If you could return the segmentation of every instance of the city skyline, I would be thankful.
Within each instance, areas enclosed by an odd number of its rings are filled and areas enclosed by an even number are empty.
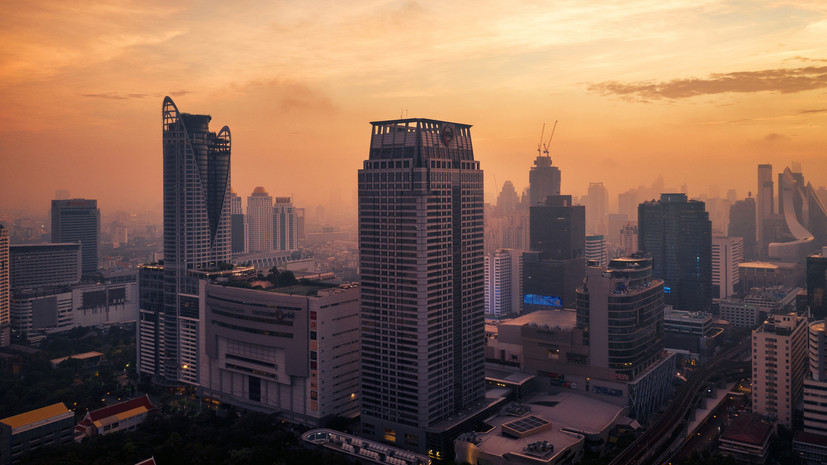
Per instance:
[[[276,195],[293,195],[297,205],[355,203],[354,175],[364,155],[359,137],[371,120],[404,116],[466,121],[474,126],[477,157],[486,168],[486,200],[491,203],[505,179],[521,190],[528,184],[527,166],[536,158],[542,125],[560,121],[550,147],[551,161],[563,171],[563,191],[584,195],[590,182],[604,182],[612,204],[617,194],[663,175],[668,188],[689,184],[690,195],[718,186],[720,195],[735,187],[739,199],[755,193],[754,165],[769,162],[778,172],[796,160],[816,187],[827,184],[822,131],[827,111],[815,102],[824,96],[827,14],[818,2],[730,5],[713,2],[530,5],[510,9],[496,2],[472,7],[418,4],[414,2],[267,6],[250,3],[249,8],[96,3],[77,9],[63,3],[43,6],[11,5],[1,21],[0,40],[11,45],[0,58],[0,147],[5,168],[0,176],[0,213],[20,207],[45,212],[56,189],[68,189],[73,197],[99,199],[101,210],[161,208],[157,132],[158,101],[168,94],[194,113],[207,112],[235,129],[234,191],[244,194],[263,184]]]

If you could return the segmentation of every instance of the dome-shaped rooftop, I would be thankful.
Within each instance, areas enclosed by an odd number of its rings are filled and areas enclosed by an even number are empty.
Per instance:
[[[254,189],[253,194],[262,194],[266,195],[267,193],[267,192],[264,187],[260,186],[259,186]]]

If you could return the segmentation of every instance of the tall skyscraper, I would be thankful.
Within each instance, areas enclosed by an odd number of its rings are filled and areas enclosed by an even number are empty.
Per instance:
[[[767,255],[767,247],[769,242],[766,238],[765,223],[775,212],[774,203],[774,187],[771,164],[759,164],[757,174],[758,184],[757,182],[756,209],[756,220],[758,231],[757,237],[759,249],[759,256],[764,259]]]
[[[513,249],[501,249],[485,256],[485,312],[488,317],[499,318],[508,315],[514,315],[522,313],[523,303],[523,264],[522,251]]]
[[[814,319],[823,319],[827,318],[827,247],[822,247],[821,252],[817,252],[807,257],[806,262],[806,274],[808,305]],[[827,376],[824,381],[827,382]]]
[[[745,261],[753,261],[758,259],[757,247],[756,210],[755,198],[750,197],[736,202],[730,208],[728,231],[727,235],[730,237],[742,237],[744,246],[744,257]]]
[[[688,200],[686,194],[663,194],[658,202],[651,201],[640,204],[638,211],[638,245],[640,250],[652,256],[653,260],[654,277],[664,280],[665,303],[681,310],[699,311],[708,309],[712,302],[711,224],[703,201]]]
[[[430,428],[484,397],[484,268],[483,241],[483,173],[474,159],[469,125],[418,118],[373,122],[368,160],[358,172],[359,194],[359,236],[362,302],[362,432],[368,437],[420,451],[440,451],[432,445]]]
[[[578,205],[572,205],[571,196],[565,195],[552,195],[539,205],[530,207],[530,243],[531,251],[524,255],[525,276],[524,285],[527,300],[540,303],[557,302],[556,306],[573,307],[576,300],[576,289],[582,282],[586,267],[585,248],[585,207]],[[526,312],[543,309],[528,302],[525,308]],[[532,300],[529,296],[538,296],[538,300]]]
[[[240,254],[244,254],[248,252],[247,244],[248,234],[248,230],[246,218],[242,205],[242,200],[240,196],[231,190],[230,200],[231,218],[231,251],[233,255]]]
[[[810,183],[806,183],[801,172],[787,168],[779,176],[778,180],[779,208],[779,215],[782,219],[786,237],[773,239],[768,238],[768,257],[788,262],[800,262],[813,251],[827,245],[827,211]]]
[[[274,250],[293,251],[298,250],[298,228],[296,210],[292,203],[291,197],[276,197],[273,209]]]
[[[10,278],[9,247],[9,231],[0,223],[0,347],[4,347],[10,344]]]
[[[726,298],[736,294],[736,287],[739,283],[739,264],[744,262],[743,253],[743,239],[739,237],[731,237],[720,235],[713,235],[712,240],[712,285],[714,298]]]
[[[752,392],[753,412],[771,419],[789,429],[792,428],[794,411],[801,401],[803,390],[803,383],[807,368],[808,332],[807,318],[792,313],[787,315],[779,314],[772,315],[757,329],[752,332]]]
[[[97,207],[97,201],[93,199],[70,199],[66,200],[53,200],[51,210],[52,232],[52,243],[80,242],[82,246],[82,273],[87,276],[97,273],[98,265],[100,226],[100,212]]]
[[[200,346],[199,325],[199,287],[197,273],[213,269],[231,260],[230,193],[230,171],[231,137],[229,128],[225,125],[217,134],[209,130],[210,115],[181,114],[171,98],[164,97],[162,112],[164,239],[164,264],[146,266],[140,270],[140,323],[138,349],[138,370],[164,382],[197,384]]]
[[[530,168],[529,177],[529,188],[530,206],[538,205],[545,201],[549,195],[560,195],[561,191],[561,172],[559,168],[552,165],[552,161],[546,150],[545,155],[538,153],[538,157],[534,160],[534,166]]]
[[[514,213],[520,205],[520,201],[515,189],[511,181],[506,180],[503,185],[502,189],[497,198],[497,203],[495,213],[498,216],[508,216]]]
[[[607,230],[606,220],[606,216],[608,212],[608,191],[602,182],[597,183],[590,183],[588,189],[588,198],[586,206],[586,231],[593,234],[605,234]]]
[[[255,188],[252,194],[248,196],[247,203],[248,241],[248,246],[249,252],[257,252],[273,250],[273,199],[262,186]]]

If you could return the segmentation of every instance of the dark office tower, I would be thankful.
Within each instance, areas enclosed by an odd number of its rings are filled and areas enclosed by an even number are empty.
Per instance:
[[[240,196],[231,190],[230,199],[231,231],[231,253],[234,255],[247,253],[247,231],[246,220],[242,206],[242,200]]]
[[[758,259],[756,237],[756,206],[755,199],[750,197],[735,202],[730,208],[728,231],[727,235],[730,237],[739,237],[743,238],[744,253],[744,261],[754,261]]]
[[[162,267],[146,266],[140,272],[141,301],[140,310],[139,371],[154,376],[156,380],[172,383],[198,384],[199,338],[199,293],[197,272],[216,268],[219,264],[229,262],[231,254],[230,203],[230,159],[231,139],[229,127],[224,126],[217,134],[209,130],[210,116],[180,113],[171,98],[165,97],[162,110],[164,241],[164,262]]]
[[[359,199],[359,236],[362,302],[362,429],[365,436],[420,451],[440,451],[432,435],[437,423],[454,415],[484,397],[484,274],[483,233],[483,173],[473,155],[469,125],[417,118],[373,122],[369,158],[358,173]]]
[[[10,241],[9,230],[5,228],[0,223],[0,347],[4,347],[10,345],[10,270],[9,249]]]
[[[807,267],[807,294],[808,304],[812,315],[811,320],[821,320],[827,318],[827,294],[824,293],[827,288],[827,247],[823,247],[821,251],[808,256],[806,261]]]
[[[561,189],[561,172],[559,168],[552,165],[552,161],[546,150],[545,155],[539,154],[529,172],[529,186],[530,205],[534,206],[544,202],[549,195],[560,195]]]
[[[757,178],[758,180],[756,200],[756,213],[757,237],[759,250],[758,253],[761,258],[767,258],[768,246],[770,241],[766,239],[765,224],[765,220],[770,220],[775,211],[774,206],[774,187],[771,164],[758,164]]]
[[[59,243],[80,242],[82,247],[82,275],[94,275],[98,268],[98,260],[100,229],[100,212],[97,207],[97,201],[88,199],[69,199],[65,200],[52,200],[51,216],[52,220],[52,243]]]
[[[585,271],[586,260],[585,255],[585,206],[572,205],[571,195],[550,195],[543,204],[530,207],[530,241],[531,251],[524,254],[524,291],[526,295],[524,311],[528,312],[538,310],[548,306],[574,307],[576,299],[576,289],[581,284]]]
[[[673,305],[676,309],[696,311],[709,309],[712,302],[712,254],[711,224],[703,202],[695,200],[687,200],[686,194],[662,194],[660,201],[651,201],[640,204],[638,209],[639,249],[653,257],[653,276],[663,280],[666,304]]]

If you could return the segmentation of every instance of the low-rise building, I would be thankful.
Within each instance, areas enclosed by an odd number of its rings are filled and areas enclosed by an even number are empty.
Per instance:
[[[76,354],[49,360],[53,368],[57,368],[61,363],[69,359],[79,360],[83,366],[88,368],[99,365],[103,355],[101,352],[91,351],[88,352]]]
[[[607,443],[610,430],[623,419],[626,409],[612,403],[593,399],[573,391],[564,391],[553,395],[538,393],[518,403],[508,404],[484,422],[482,429],[461,435],[455,442],[455,462],[460,463],[506,465],[517,463],[558,464],[576,463],[581,460],[586,449],[599,450]]]
[[[765,463],[768,455],[769,444],[773,431],[773,426],[762,419],[760,415],[752,414],[748,412],[742,412],[731,422],[724,433],[720,438],[720,449],[722,453],[730,455],[738,461],[749,463],[761,464]]]
[[[58,446],[72,441],[72,431],[74,424],[74,413],[66,408],[62,402],[30,411],[0,420],[0,465],[7,465],[18,463],[22,457],[32,451],[43,447]]]
[[[147,418],[148,414],[158,409],[152,404],[148,396],[139,397],[89,412],[85,416],[74,428],[74,441],[79,442],[87,438],[113,433],[119,431],[132,431]]]
[[[353,417],[358,415],[360,398],[360,325],[359,321],[360,293],[357,285],[340,285],[306,284],[270,289],[246,289],[202,280],[200,291],[201,312],[200,331],[205,342],[200,357],[200,378],[199,395],[212,401],[234,405],[241,408],[277,414],[290,421],[310,426],[319,426],[329,419],[338,416]]]

